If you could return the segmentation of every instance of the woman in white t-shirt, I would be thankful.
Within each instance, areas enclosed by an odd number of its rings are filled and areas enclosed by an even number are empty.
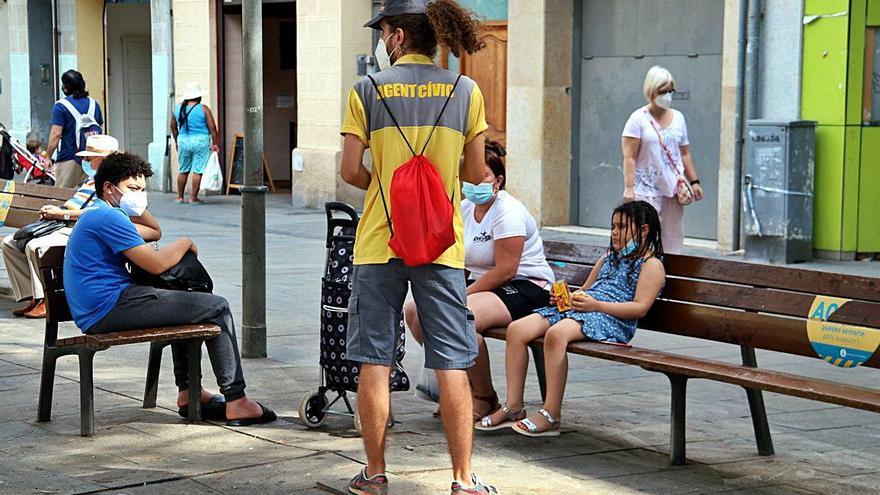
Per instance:
[[[682,113],[671,108],[675,82],[668,70],[655,65],[648,71],[643,87],[643,92],[648,104],[634,111],[626,122],[622,135],[623,168],[624,172],[624,201],[643,200],[653,205],[661,217],[663,247],[666,253],[679,253],[683,244],[683,207],[676,197],[676,187],[679,176],[683,176],[692,186],[695,201],[703,199],[703,193],[690,150],[686,123]]]
[[[499,143],[487,139],[486,146],[486,176],[481,184],[464,184],[462,210],[465,240],[465,264],[468,280],[468,307],[474,315],[478,335],[479,353],[475,366],[468,370],[473,392],[475,421],[498,409],[500,405],[493,385],[487,347],[480,333],[489,328],[508,326],[512,321],[528,315],[535,309],[549,305],[549,287],[555,277],[544,255],[543,243],[535,220],[523,204],[504,190],[506,175],[503,158],[507,153]],[[411,301],[404,308],[406,321],[416,340],[421,343],[422,339],[415,303]]]

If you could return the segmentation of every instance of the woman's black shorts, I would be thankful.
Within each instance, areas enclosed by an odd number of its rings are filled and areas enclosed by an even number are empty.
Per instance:
[[[533,282],[528,280],[512,280],[506,284],[491,291],[500,298],[510,313],[512,320],[516,320],[522,318],[531,314],[534,309],[549,306],[549,292],[544,289]],[[476,281],[468,280],[468,286]]]

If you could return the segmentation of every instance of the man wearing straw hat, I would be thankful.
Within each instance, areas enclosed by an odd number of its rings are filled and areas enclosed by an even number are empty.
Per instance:
[[[44,301],[43,287],[36,269],[39,252],[55,246],[66,246],[72,229],[68,227],[64,227],[47,235],[34,238],[26,242],[23,251],[12,234],[3,238],[2,251],[16,301],[28,301],[26,305],[13,311],[14,316],[24,316],[28,318],[44,318],[46,313]],[[88,177],[71,198],[62,207],[47,205],[41,208],[40,215],[42,220],[76,221],[86,207],[91,204],[95,193],[94,176],[105,157],[119,150],[118,141],[113,137],[106,135],[92,135],[87,138],[85,151],[77,152],[76,156],[82,159],[82,172]],[[139,233],[148,241],[157,240],[162,236],[158,223],[148,211],[143,216],[135,219]]]
[[[190,82],[186,86],[182,101],[171,117],[171,131],[177,145],[178,153],[179,171],[177,181],[178,188],[175,203],[182,204],[186,202],[184,196],[189,174],[193,174],[189,204],[194,205],[201,205],[205,203],[198,196],[201,180],[212,151],[218,151],[219,137],[214,118],[210,109],[200,101],[206,92],[198,82]]]

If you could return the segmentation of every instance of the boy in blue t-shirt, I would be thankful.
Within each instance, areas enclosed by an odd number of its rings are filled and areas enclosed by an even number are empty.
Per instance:
[[[96,204],[82,214],[70,235],[64,261],[64,284],[67,301],[76,325],[86,333],[93,334],[211,322],[222,329],[220,336],[205,341],[222,397],[202,391],[203,412],[205,419],[225,419],[230,426],[244,426],[269,422],[276,419],[275,413],[245,396],[245,384],[231,311],[227,299],[208,293],[166,290],[135,284],[123,265],[127,261],[152,274],[159,275],[177,264],[189,250],[197,255],[197,249],[190,238],[181,238],[156,251],[144,242],[129,217],[144,214],[148,205],[144,179],[152,174],[149,165],[136,155],[128,153],[115,153],[105,159],[95,177]],[[172,344],[176,384],[179,389],[178,400],[179,414],[187,417],[188,383],[187,344]]]
[[[76,187],[83,182],[84,177],[80,164],[82,160],[75,155],[79,150],[77,143],[77,124],[76,119],[60,100],[53,107],[47,155],[51,158],[56,149],[58,151],[53,169],[56,186],[70,188]],[[62,90],[67,101],[81,114],[88,114],[90,105],[94,105],[94,120],[98,125],[103,126],[104,121],[100,106],[90,97],[81,73],[74,70],[69,70],[62,75]]]

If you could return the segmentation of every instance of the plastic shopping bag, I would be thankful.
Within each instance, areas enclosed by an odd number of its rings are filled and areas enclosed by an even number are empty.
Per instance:
[[[219,192],[222,188],[223,183],[222,172],[220,166],[218,152],[212,152],[210,156],[204,173],[202,177],[201,183],[199,188],[201,193],[212,192]]]
[[[439,383],[436,377],[436,372],[432,369],[426,368],[423,366],[421,370],[419,383],[418,383],[414,392],[414,397],[431,402],[439,403],[440,394]],[[424,353],[423,348],[420,348],[421,361],[424,362]]]

